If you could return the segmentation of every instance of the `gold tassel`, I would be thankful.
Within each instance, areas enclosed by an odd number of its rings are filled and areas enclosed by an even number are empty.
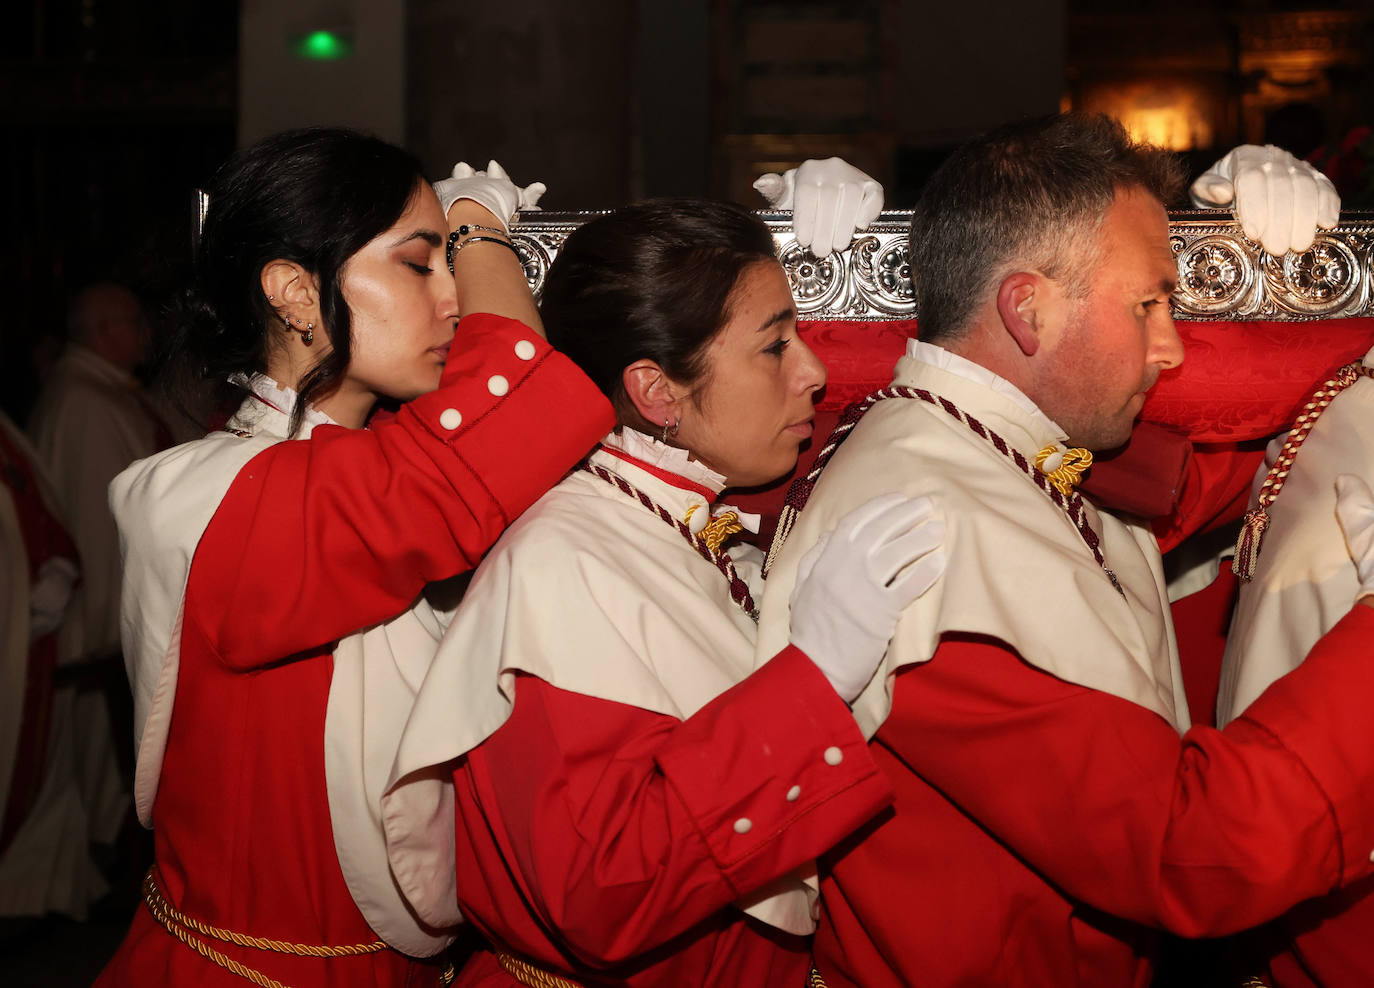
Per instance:
[[[1262,505],[1246,513],[1238,539],[1233,564],[1233,571],[1242,581],[1250,582],[1253,578],[1264,535],[1271,519]]]

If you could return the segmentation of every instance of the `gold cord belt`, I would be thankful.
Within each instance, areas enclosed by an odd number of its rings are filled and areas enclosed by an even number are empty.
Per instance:
[[[503,970],[518,982],[530,988],[583,988],[578,983],[544,970],[511,954],[504,952],[496,952],[496,958]]]
[[[384,941],[379,940],[368,943],[331,946],[301,944],[249,936],[209,925],[179,912],[166,901],[157,885],[154,867],[149,869],[142,886],[145,902],[154,918],[177,939],[213,963],[264,988],[288,988],[288,986],[226,956],[201,939],[196,934],[226,943],[278,953],[310,957],[338,957],[366,955],[389,949]],[[454,977],[452,966],[441,977],[442,984],[450,984]]]
[[[504,952],[497,952],[496,957],[503,970],[518,982],[528,988],[583,988],[578,983],[544,970],[511,954]],[[826,983],[816,969],[812,968],[806,984],[806,988],[827,988]]]

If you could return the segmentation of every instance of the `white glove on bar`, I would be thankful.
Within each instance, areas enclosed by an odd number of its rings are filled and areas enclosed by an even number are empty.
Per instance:
[[[498,162],[491,160],[484,171],[474,171],[472,167],[461,161],[454,166],[451,177],[436,182],[433,187],[446,216],[453,203],[460,199],[470,199],[487,208],[508,232],[518,209],[538,209],[538,200],[547,191],[544,183],[536,182],[522,188],[514,184]]]
[[[1331,229],[1339,222],[1340,200],[1332,182],[1314,167],[1275,145],[1243,145],[1231,151],[1194,182],[1190,190],[1193,203],[1200,208],[1222,208],[1231,206],[1247,237],[1262,245],[1268,253],[1280,258],[1286,251],[1301,252],[1311,248],[1317,228]]]
[[[753,185],[775,210],[793,210],[793,231],[799,244],[820,259],[848,246],[855,233],[874,222],[883,208],[883,190],[881,185],[863,172],[837,157],[813,159],[782,174],[768,173],[759,177]]]

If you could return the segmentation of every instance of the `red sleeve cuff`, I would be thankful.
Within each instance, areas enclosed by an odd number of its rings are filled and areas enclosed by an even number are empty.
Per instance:
[[[754,674],[713,701],[688,720],[657,755],[658,765],[690,814],[726,879],[740,892],[757,887],[777,875],[779,856],[792,868],[827,850],[892,801],[892,789],[873,761],[852,714],[806,655],[790,645]]]
[[[516,320],[489,314],[474,314],[461,320],[439,390],[411,401],[406,407],[434,437],[449,445],[475,477],[481,480],[508,520],[512,520],[575,465],[614,425],[614,415],[608,400],[572,362],[554,350],[536,333]]]

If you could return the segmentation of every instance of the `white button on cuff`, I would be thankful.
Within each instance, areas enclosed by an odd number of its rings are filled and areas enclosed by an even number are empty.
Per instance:
[[[790,802],[795,802],[799,797],[801,793],[801,787],[798,785],[793,785],[788,791],[786,795],[786,800]]]
[[[509,382],[503,375],[492,375],[487,382],[488,390],[493,396],[500,397],[505,395],[509,389]]]
[[[838,766],[843,760],[843,754],[839,747],[831,746],[826,749],[823,753],[823,757],[826,763],[831,766]]]
[[[520,340],[515,345],[515,353],[518,358],[525,361],[531,360],[536,355],[536,347],[530,340]]]
[[[1370,856],[1370,860],[1374,862],[1374,851],[1371,851]]]
[[[734,824],[734,829],[737,834],[747,834],[752,828],[752,821],[747,818],[738,818]]]
[[[456,408],[447,408],[439,415],[439,423],[442,428],[446,430],[451,431],[458,429],[462,421],[462,415]]]
[[[691,534],[695,535],[701,532],[711,520],[709,507],[702,501],[697,504],[687,519],[687,526]]]

